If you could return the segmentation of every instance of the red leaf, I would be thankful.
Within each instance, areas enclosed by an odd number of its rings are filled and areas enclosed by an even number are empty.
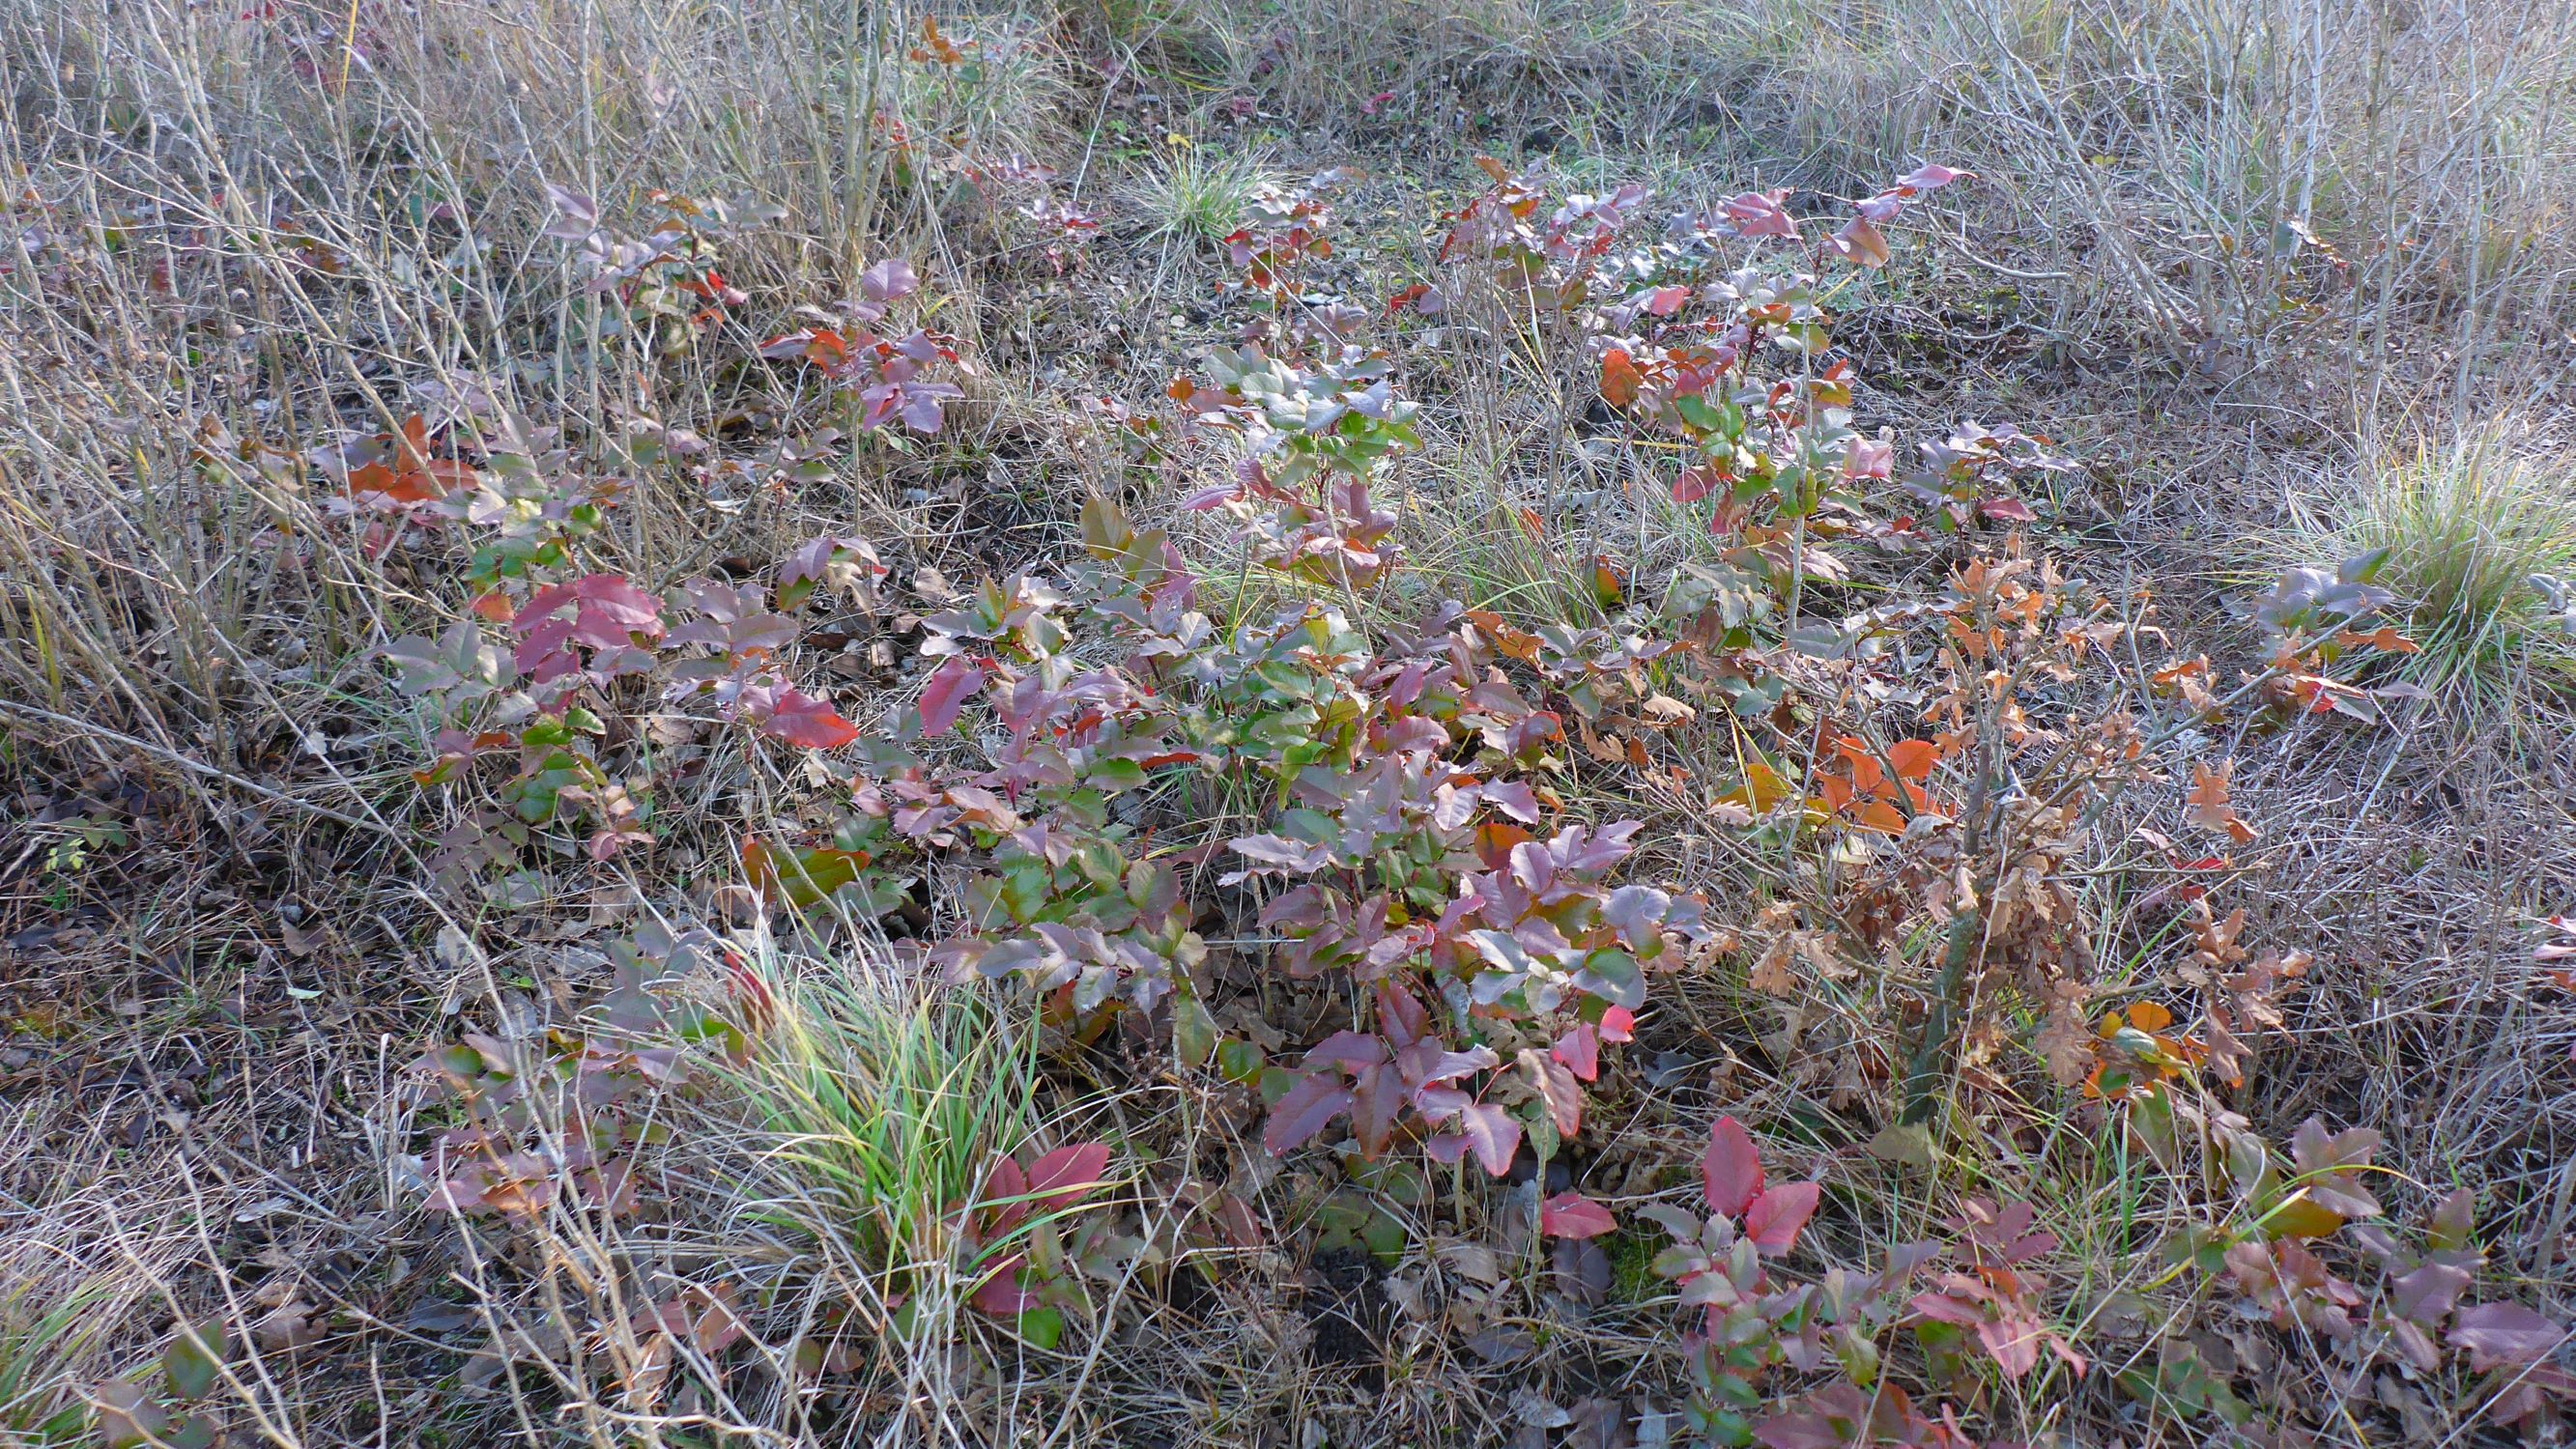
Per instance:
[[[1374,1160],[1384,1152],[1392,1138],[1396,1118],[1403,1104],[1406,1087],[1397,1071],[1384,1064],[1371,1064],[1357,1069],[1353,1082],[1352,1130],[1364,1158]]]
[[[919,705],[924,737],[936,737],[946,732],[954,723],[965,701],[984,682],[981,672],[961,656],[951,656],[936,671],[923,689]]]
[[[855,739],[859,733],[856,726],[839,715],[827,700],[810,697],[791,687],[779,691],[771,717],[762,726],[760,731],[803,748],[826,749],[844,745]]]
[[[1712,1210],[1727,1217],[1741,1218],[1763,1188],[1763,1174],[1757,1152],[1744,1126],[1730,1115],[1721,1117],[1712,1128],[1711,1142],[1704,1157],[1703,1170],[1707,1201]]]
[[[1027,1216],[1027,1180],[1021,1167],[1013,1158],[1001,1157],[985,1183],[984,1199],[990,1206],[991,1219],[990,1230],[995,1233],[1007,1232]]]
[[[350,497],[360,499],[379,497],[398,503],[409,504],[431,501],[442,495],[427,484],[432,481],[412,472],[397,473],[382,463],[368,463],[353,470],[348,474],[347,487]]]
[[[1060,1212],[1103,1185],[1103,1176],[1111,1154],[1108,1144],[1095,1142],[1063,1147],[1042,1155],[1028,1170],[1028,1191],[1036,1196],[1035,1208],[1043,1212]]]
[[[658,640],[664,631],[659,616],[661,601],[624,578],[609,574],[594,574],[538,590],[520,609],[512,624],[522,635],[532,639],[568,604],[576,606],[574,621],[551,632],[600,650],[626,646],[635,635]]]
[[[629,632],[641,632],[658,624],[661,600],[625,578],[613,574],[595,573],[578,578],[565,588],[587,609],[595,609],[608,621]]]
[[[1616,1231],[1615,1219],[1606,1207],[1578,1193],[1566,1192],[1551,1198],[1542,1204],[1541,1229],[1549,1236],[1582,1240]]]
[[[1622,1044],[1633,1039],[1634,1017],[1629,1008],[1614,1005],[1605,1009],[1599,1028],[1601,1039]]]
[[[1951,1325],[1966,1326],[1982,1322],[1985,1315],[1976,1304],[1946,1294],[1926,1291],[1913,1297],[1908,1305],[1911,1311],[1924,1318]]]
[[[1961,179],[1972,179],[1975,173],[1956,170],[1937,164],[1928,164],[1899,179],[1898,185],[1918,191],[1931,191]]]
[[[1502,1177],[1509,1171],[1521,1137],[1521,1126],[1503,1107],[1490,1104],[1470,1104],[1459,1113],[1459,1129],[1490,1176]]]
[[[2027,1375],[2037,1364],[2039,1345],[2046,1331],[2035,1318],[2019,1313],[2008,1313],[2003,1318],[1978,1322],[1974,1330],[1980,1342],[1999,1369],[2010,1379],[2017,1380]]]
[[[1818,1204],[1820,1186],[1814,1182],[1790,1183],[1763,1193],[1752,1203],[1745,1216],[1744,1223],[1747,1234],[1764,1253],[1784,1254],[1790,1250]]]
[[[2186,819],[2196,826],[2214,831],[2224,831],[2235,844],[2251,844],[2259,834],[2238,816],[2230,802],[2230,779],[2232,760],[2215,764],[2202,760],[2194,762],[2192,787],[2185,795]]]
[[[1002,1262],[976,1290],[972,1302],[978,1310],[991,1316],[1006,1318],[1014,1317],[1035,1304],[1035,1296],[1017,1283],[1018,1273],[1026,1260],[1024,1255],[1014,1254]]]
[[[2037,516],[2024,501],[2016,498],[1981,499],[1977,507],[1981,515],[1991,520],[2018,522],[2033,522]]]
[[[1520,1051],[1519,1061],[1537,1089],[1560,1136],[1571,1139],[1579,1133],[1583,1099],[1580,1087],[1567,1067],[1559,1060],[1531,1048]]]
[[[1775,237],[1792,240],[1800,238],[1795,223],[1780,204],[1788,193],[1784,190],[1768,193],[1744,192],[1722,203],[1723,213],[1736,224],[1738,234],[1746,238]]]
[[[1845,260],[1867,269],[1883,267],[1891,257],[1890,249],[1884,237],[1866,217],[1856,215],[1828,239],[1835,252]]]
[[[1580,1080],[1590,1082],[1597,1079],[1600,1033],[1590,1023],[1579,1023],[1554,1044],[1551,1054]]]
[[[1336,1076],[1321,1072],[1304,1076],[1272,1107],[1263,1134],[1264,1147],[1274,1156],[1283,1155],[1316,1136],[1337,1117],[1349,1111],[1355,1102],[1351,1093],[1339,1085]]]
[[[739,848],[739,854],[744,873],[753,890],[765,901],[775,901],[780,895],[780,881],[773,856],[767,846],[754,836],[744,835]]]
[[[1399,1049],[1421,1040],[1430,1034],[1431,1021],[1427,1010],[1409,989],[1389,981],[1381,981],[1374,990],[1380,1024],[1390,1043]]]

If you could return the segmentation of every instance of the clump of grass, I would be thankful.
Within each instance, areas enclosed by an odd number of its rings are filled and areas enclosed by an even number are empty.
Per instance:
[[[47,1308],[36,1307],[37,1287],[29,1282],[0,1295],[0,1442],[22,1442],[13,1435],[28,1435],[26,1442],[45,1444],[71,1441],[89,1418],[87,1407],[80,1404],[68,1367],[99,1334],[95,1316],[100,1295],[86,1286],[73,1290]]]
[[[1228,152],[1210,153],[1194,146],[1175,147],[1158,167],[1147,171],[1135,181],[1130,197],[1131,209],[1146,224],[1144,242],[1166,248],[1214,243],[1240,226],[1245,207],[1272,181],[1265,169],[1246,155]]]
[[[2402,665],[2408,681],[2475,715],[2487,714],[2528,686],[2552,691],[2576,685],[2576,645],[2546,583],[2576,570],[2576,475],[2494,429],[2443,448],[2427,445],[2375,464],[2362,490],[2338,511],[2298,524],[2300,550],[2318,558],[2381,557],[2371,582],[2395,595],[2419,650]]]
[[[1033,1031],[969,988],[928,987],[877,961],[838,969],[773,969],[764,975],[772,1010],[747,1059],[730,1074],[761,1148],[744,1190],[752,1217],[809,1261],[808,1279],[876,1321],[865,1328],[925,1342],[946,1342],[964,1297],[998,1244],[971,1245],[959,1231],[960,1210],[980,1198],[996,1163],[1024,1148],[1039,1128]]]

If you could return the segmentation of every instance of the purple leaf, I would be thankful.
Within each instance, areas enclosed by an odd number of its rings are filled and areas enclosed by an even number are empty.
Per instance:
[[[915,385],[907,389],[900,414],[906,424],[914,430],[926,435],[936,435],[940,430],[944,419],[939,395],[922,386]]]
[[[1621,886],[1610,895],[1601,908],[1602,919],[1617,933],[1622,944],[1639,954],[1651,955],[1650,944],[1660,944],[1662,925],[1673,905],[1670,894],[1653,887],[1631,884]]]
[[[868,300],[881,303],[898,299],[911,293],[918,288],[918,276],[908,261],[900,258],[887,258],[868,268],[860,277],[861,292]]]
[[[1300,874],[1313,872],[1329,862],[1329,853],[1319,847],[1272,834],[1261,834],[1231,839],[1228,848],[1257,865],[1273,867]]]
[[[2524,1306],[2508,1303],[2488,1303],[2461,1310],[2446,1338],[2452,1346],[2471,1351],[2471,1372],[2482,1373],[2500,1365],[2536,1362],[2555,1350],[2566,1334],[2555,1322]]]
[[[1467,1052],[1450,1052],[1435,1040],[1418,1042],[1406,1047],[1398,1054],[1397,1063],[1405,1081],[1419,1084],[1426,1089],[1420,1096],[1431,1097],[1430,1089],[1476,1071],[1488,1069],[1498,1064],[1498,1059],[1489,1048],[1478,1046]],[[1426,1104],[1426,1116],[1431,1114]]]
[[[2473,1277],[2467,1269],[2453,1264],[2428,1262],[2391,1281],[2393,1305],[2401,1317],[2426,1326],[2437,1325],[2471,1283]]]
[[[1487,784],[1481,787],[1481,796],[1486,802],[1510,817],[1527,824],[1536,824],[1540,818],[1540,805],[1532,789],[1522,781],[1507,781]]]
[[[552,239],[581,241],[597,231],[597,203],[587,195],[547,181],[544,188],[557,212],[557,218],[545,228],[542,234]]]
[[[1351,1109],[1355,1099],[1331,1074],[1317,1073],[1303,1076],[1271,1109],[1263,1134],[1264,1147],[1274,1156],[1281,1156],[1316,1136],[1331,1122]]]
[[[1309,1050],[1304,1059],[1307,1066],[1334,1065],[1355,1069],[1388,1061],[1386,1043],[1379,1036],[1344,1030],[1335,1033]]]

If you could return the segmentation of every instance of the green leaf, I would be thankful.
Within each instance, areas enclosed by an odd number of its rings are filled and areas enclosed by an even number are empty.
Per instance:
[[[1573,979],[1577,986],[1616,1005],[1634,1010],[1642,1006],[1645,998],[1645,983],[1637,962],[1628,953],[1614,949],[1600,949],[1589,954]]]
[[[1276,1105],[1303,1079],[1299,1074],[1275,1067],[1255,1066],[1251,1074],[1252,1082],[1257,1088],[1266,1106]]]
[[[1525,1126],[1532,1149],[1539,1161],[1543,1164],[1555,1156],[1562,1144],[1562,1139],[1550,1114],[1545,1111],[1538,1111],[1526,1122]]]
[[[1099,789],[1115,793],[1139,788],[1147,782],[1146,772],[1137,761],[1121,758],[1112,758],[1100,761],[1093,766],[1087,778],[1088,783]]]
[[[1174,1001],[1173,1038],[1176,1056],[1182,1065],[1195,1067],[1204,1064],[1218,1049],[1218,1026],[1213,1016],[1202,1002],[1191,996],[1180,996]]]
[[[1404,1223],[1398,1218],[1384,1211],[1373,1211],[1359,1231],[1360,1242],[1372,1255],[1386,1265],[1392,1266],[1400,1260],[1409,1240]]]
[[[193,1328],[184,1327],[163,1356],[163,1366],[174,1395],[184,1399],[201,1398],[212,1390],[230,1347],[220,1322],[210,1322]]]
[[[1023,1311],[1017,1317],[1017,1329],[1022,1337],[1042,1350],[1052,1350],[1059,1344],[1063,1336],[1065,1324],[1062,1314],[1053,1308],[1040,1307]]]
[[[1265,1055],[1258,1045],[1248,1040],[1227,1039],[1216,1044],[1215,1053],[1218,1070],[1228,1080],[1241,1084],[1250,1085],[1260,1080],[1264,1073]]]
[[[1016,867],[1002,877],[1002,901],[1015,923],[1025,925],[1036,921],[1046,906],[1050,894],[1047,874],[1042,866],[1033,864]]]

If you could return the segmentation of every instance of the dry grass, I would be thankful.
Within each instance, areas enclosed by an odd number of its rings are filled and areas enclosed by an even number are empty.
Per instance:
[[[1777,0],[1728,4],[1162,0],[992,6],[516,0],[196,6],[173,0],[0,0],[0,419],[0,890],[9,1117],[0,1127],[0,1442],[78,1443],[103,1384],[153,1374],[176,1325],[219,1314],[247,1330],[217,1401],[235,1433],[273,1444],[1498,1443],[1557,1405],[1670,1403],[1673,1308],[1635,1263],[1591,1312],[1553,1292],[1525,1183],[1363,1193],[1329,1166],[1271,1163],[1211,1089],[1138,1068],[1114,1039],[1018,1088],[1023,1062],[849,927],[820,921],[772,945],[808,1057],[736,1063],[722,1106],[675,1108],[669,1207],[631,1224],[561,1206],[519,1232],[423,1214],[423,1144],[444,1119],[402,1065],[461,1030],[541,1036],[607,980],[606,940],[651,915],[727,924],[743,814],[813,797],[809,783],[722,762],[670,809],[651,866],[547,861],[502,896],[449,894],[430,878],[427,837],[456,820],[414,784],[424,720],[382,688],[381,650],[463,602],[453,581],[368,550],[301,453],[472,396],[588,450],[646,420],[725,442],[753,388],[729,361],[895,253],[923,268],[980,375],[935,447],[855,453],[793,497],[644,464],[600,556],[658,585],[843,530],[962,584],[1049,554],[1083,491],[1135,487],[1139,517],[1167,516],[1182,489],[1131,474],[1065,420],[1087,395],[1149,402],[1192,347],[1219,340],[1204,249],[1266,167],[1370,166],[1338,272],[1365,301],[1419,277],[1421,226],[1475,182],[1469,155],[1544,156],[1574,180],[1649,174],[1684,201],[1742,183],[1856,192],[1924,157],[1984,173],[1956,226],[1848,301],[1871,426],[2013,406],[2085,455],[2051,541],[2101,577],[2158,581],[2179,634],[2226,638],[2205,561],[2229,537],[2309,531],[2392,551],[2386,582],[2419,608],[2435,702],[2366,739],[2317,721],[2235,741],[2240,806],[2266,833],[2233,864],[2257,934],[2320,960],[2243,1108],[2277,1136],[2309,1112],[2386,1131],[2404,1216],[2453,1180],[2481,1190],[2494,1262],[2522,1298],[2566,1308],[2576,1008],[2527,966],[2531,922],[2576,901],[2576,770],[2562,709],[2529,686],[2567,665],[2520,581],[2571,569],[2563,471],[2522,453],[2401,457],[2345,508],[2313,486],[2426,417],[2447,437],[2568,406],[2576,10],[2544,0],[2335,6],[2320,0]],[[1964,1191],[2021,1182],[2065,1241],[2066,1320],[2099,1327],[2117,1370],[2128,1298],[2183,1318],[2211,1307],[2163,1290],[2154,1243],[2199,1207],[2180,1174],[2126,1173],[2076,1129],[1966,1120],[1933,1175],[1872,1160],[1815,1085],[1762,1065],[1774,1007],[1716,979],[1688,984],[1625,1072],[1587,1182],[1621,1209],[1684,1198],[1690,1145],[1715,1109],[1787,1123],[1768,1145],[1832,1185],[1832,1240],[1865,1251],[1917,1235]],[[1404,535],[1425,583],[1533,626],[1614,613],[1585,566],[1604,558],[1640,597],[1706,543],[1633,488],[1658,464],[1585,420],[1592,366],[1575,339],[1473,297],[1403,359],[1430,445],[1402,468]],[[963,1312],[939,1212],[1007,1151],[1083,1132],[1119,1144],[1140,1246],[1093,1280],[1063,1346],[1038,1348]],[[687,355],[659,361],[601,333],[548,223],[547,182],[586,192],[626,225],[654,191],[778,204],[786,219],[726,241],[725,272],[755,299]],[[1679,792],[1601,783],[1572,808],[1650,819],[1653,857],[1741,915],[1812,890],[1823,867],[1732,832]],[[1106,238],[1066,283],[959,176],[1013,153],[1056,167],[1060,195],[1110,212]],[[2181,1443],[2192,1430],[2137,1418],[2103,1373],[1993,1395],[1992,1432]],[[887,1044],[926,1055],[923,1119],[963,1106],[940,1169],[844,1180],[856,1139],[888,1127]],[[2092,921],[2144,991],[2173,963],[2126,915],[2145,805],[2105,820]],[[851,1306],[900,1350],[826,1392],[781,1345]],[[640,1311],[725,1294],[755,1331],[750,1351],[638,1329]],[[1247,1203],[1260,1246],[1187,1237],[1206,1183]],[[2283,1395],[2363,1395],[2331,1354],[2292,1347]],[[2454,728],[2500,690],[2537,712],[2508,748]],[[2414,1425],[2467,1434],[2460,1384],[2403,1386]],[[919,680],[861,667],[843,697],[907,702]],[[1389,1266],[1354,1244],[1381,1203],[1406,1230]],[[1673,748],[1719,769],[1733,744],[1714,716]],[[975,69],[913,56],[933,12]],[[1920,581],[1894,569],[1828,601],[1841,608]]]

